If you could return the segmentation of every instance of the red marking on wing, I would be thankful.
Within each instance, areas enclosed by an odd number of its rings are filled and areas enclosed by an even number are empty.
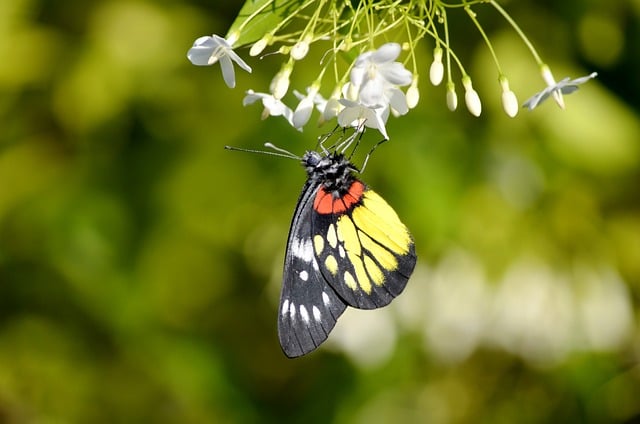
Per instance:
[[[332,194],[325,191],[323,187],[319,188],[314,201],[314,209],[321,214],[342,213],[349,209],[361,199],[364,189],[364,185],[359,181],[354,181],[346,194],[342,197],[334,198]]]
[[[323,187],[319,187],[316,197],[314,201],[314,208],[318,213],[323,214],[331,214],[333,210],[333,199],[331,194],[326,192]]]

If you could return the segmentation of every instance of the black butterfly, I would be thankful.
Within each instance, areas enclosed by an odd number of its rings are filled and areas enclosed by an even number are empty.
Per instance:
[[[393,209],[377,194],[353,175],[360,172],[344,154],[359,133],[354,135],[326,150],[320,142],[321,151],[307,151],[301,158],[271,145],[283,155],[300,159],[308,176],[294,212],[286,249],[283,280],[278,317],[278,333],[283,352],[290,358],[307,354],[324,342],[347,306],[363,309],[374,309],[387,305],[402,292],[416,264],[416,254],[412,237]]]

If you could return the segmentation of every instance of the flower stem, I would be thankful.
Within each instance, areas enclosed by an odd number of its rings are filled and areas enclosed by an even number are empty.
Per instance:
[[[512,27],[520,37],[528,48],[534,57],[538,65],[542,66],[543,62],[535,49],[530,41],[514,20],[511,17],[495,0],[489,0],[489,2],[504,18]]]
[[[496,54],[492,45],[489,39],[484,30],[477,19],[475,12],[472,11],[470,5],[464,0],[462,1],[465,5],[464,9],[472,21],[476,26],[478,30],[483,38],[492,56],[496,66],[499,74],[502,74],[501,68]]]

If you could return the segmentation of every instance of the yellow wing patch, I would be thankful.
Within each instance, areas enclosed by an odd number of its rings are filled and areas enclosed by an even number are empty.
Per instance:
[[[344,281],[346,285],[350,288],[355,291],[356,290],[358,286],[356,281],[349,271],[345,271],[344,274]]]
[[[335,249],[337,245],[338,240],[337,239],[335,227],[333,224],[330,224],[327,233],[327,242],[328,240],[330,246]]]
[[[370,294],[372,289],[371,282],[368,277],[361,257],[356,255],[351,252],[347,252],[348,257],[352,265],[356,275],[357,282],[360,287],[366,294]]]
[[[369,190],[363,195],[363,204],[353,210],[352,217],[356,225],[373,239],[390,250],[399,255],[404,255],[409,252],[412,241],[408,230],[400,220],[395,212],[380,196]]]
[[[361,255],[361,244],[358,235],[357,231],[353,222],[348,215],[344,215],[339,218],[337,222],[338,232],[338,236],[340,240],[344,243],[345,250],[359,256]]]
[[[324,264],[327,269],[332,273],[330,274],[336,275],[338,271],[338,265],[337,261],[335,257],[331,255],[330,255],[326,257]]]
[[[373,255],[383,268],[384,268],[388,271],[394,271],[398,266],[398,262],[395,256],[390,252],[380,245],[374,241],[367,235],[363,232],[359,230],[358,234],[362,247],[367,250]]]
[[[314,244],[314,247],[316,255],[320,255],[324,248],[324,240],[323,236],[319,235],[315,235],[313,240]]]
[[[386,276],[399,269],[400,257],[409,254],[413,242],[408,230],[391,207],[375,192],[368,190],[363,193],[362,202],[347,213],[340,215],[336,221],[329,224],[325,234],[316,234],[313,239],[314,250],[317,256],[327,255],[322,262],[325,268],[334,276],[341,278],[345,286],[354,291],[359,289],[368,295],[372,294],[374,286],[380,287],[384,285]],[[332,249],[328,252],[322,252],[326,249]]]

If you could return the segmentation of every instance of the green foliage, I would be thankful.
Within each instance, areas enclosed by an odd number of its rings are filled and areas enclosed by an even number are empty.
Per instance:
[[[265,34],[275,27],[287,17],[291,14],[291,10],[303,4],[304,0],[247,0],[226,34],[231,34],[235,32],[242,33],[241,37],[237,40],[236,45],[244,45],[258,41]],[[246,23],[249,17],[251,19],[249,24]]]

